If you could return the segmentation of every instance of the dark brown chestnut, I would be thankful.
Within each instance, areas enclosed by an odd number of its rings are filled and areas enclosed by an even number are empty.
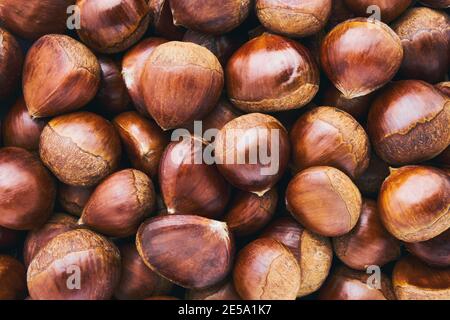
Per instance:
[[[379,18],[385,23],[389,23],[394,20],[402,14],[413,2],[412,0],[388,0],[390,1],[382,0],[344,0],[345,5],[353,12],[358,16],[364,17],[366,16],[370,16],[375,14],[379,14]]]
[[[422,0],[421,3],[434,8],[449,8],[450,6],[450,1],[448,0]]]
[[[8,229],[1,226],[0,227],[0,249],[2,249],[12,247],[18,242],[19,236],[19,232],[15,230]]]
[[[87,202],[94,189],[90,187],[83,187],[71,186],[66,184],[60,183],[58,187],[57,198],[59,204],[65,212],[69,213],[76,216],[80,217],[85,205]]]
[[[330,16],[328,20],[328,23],[325,30],[329,30],[333,28],[339,24],[347,20],[349,20],[355,18],[355,14],[351,11],[349,9],[345,4],[345,0],[333,0],[332,3],[332,7]]]
[[[70,112],[85,106],[95,95],[98,89],[100,81],[100,67],[96,57],[89,49],[79,42],[68,36],[62,35],[47,35],[36,41],[28,52],[25,60],[23,74],[23,88],[24,98],[29,112],[32,117],[48,117]]]
[[[10,256],[4,255],[0,255],[0,300],[15,300],[24,299],[26,292],[26,272],[25,268],[21,262],[14,258]]]
[[[447,82],[442,82],[437,84],[435,87],[445,94],[448,97],[450,97],[450,81],[445,81]]]
[[[61,182],[75,186],[92,186],[113,172],[118,166],[121,150],[120,139],[112,124],[103,118],[95,114],[88,112],[77,112],[53,118],[46,126],[41,134],[40,145],[40,156],[45,165],[52,171]]]
[[[19,87],[24,57],[20,47],[14,36],[4,29],[0,27],[0,55],[2,58],[2,62],[0,68],[0,100],[4,100],[11,97]],[[0,1],[0,20],[4,21],[1,18],[3,12],[3,8]]]
[[[426,263],[431,266],[438,267],[450,267],[450,227],[449,229],[436,237],[427,241],[414,243],[406,243],[406,247],[408,251],[418,258]]]
[[[156,34],[170,40],[174,40],[178,41],[182,39],[185,31],[183,27],[175,26],[174,24],[171,7],[170,6],[169,0],[148,0],[148,4],[150,9],[150,12],[153,17],[153,27],[155,34]]]
[[[355,180],[355,183],[363,195],[376,199],[380,190],[381,186],[383,182],[388,176],[390,172],[388,164],[383,161],[373,152],[371,154],[369,166],[366,171],[363,172],[362,175]]]
[[[37,227],[43,224],[49,217],[53,209],[56,193],[55,183],[52,177],[35,155],[21,148],[10,147],[0,149],[0,225],[7,228],[17,230],[29,230]]]
[[[227,301],[234,300],[241,300],[240,296],[237,293],[235,289],[234,284],[232,280],[227,281],[219,284],[209,288],[194,290],[189,290],[186,295],[186,300],[229,300]]]
[[[207,116],[202,119],[202,129],[205,134],[207,130],[211,129],[215,130],[219,130],[229,122],[242,115],[241,111],[236,109],[226,98],[222,98],[214,108]],[[193,130],[191,125],[191,132]]]

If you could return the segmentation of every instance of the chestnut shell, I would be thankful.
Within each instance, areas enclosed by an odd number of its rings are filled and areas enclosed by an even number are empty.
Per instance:
[[[0,300],[15,300],[24,299],[26,292],[26,270],[22,263],[16,259],[10,256],[4,255],[0,255]]]
[[[0,27],[0,39],[2,40],[0,44],[0,54],[2,61],[0,68],[0,99],[3,100],[9,98],[19,87],[22,71],[24,57],[20,47],[14,36],[4,29]],[[0,19],[1,21],[2,12],[4,12],[0,1]]]

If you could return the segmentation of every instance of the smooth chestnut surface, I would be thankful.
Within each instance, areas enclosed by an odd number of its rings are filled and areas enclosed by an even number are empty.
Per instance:
[[[398,165],[413,164],[434,158],[448,147],[450,143],[450,99],[444,95],[431,85],[421,81],[407,80],[392,83],[383,90],[371,106],[368,119],[368,130],[374,149],[381,158],[389,164]]]
[[[169,142],[169,140],[167,136],[154,121],[147,119],[136,112],[130,111],[121,114],[114,118],[113,123],[119,135],[125,150],[134,168],[138,169],[151,177],[156,176],[159,168],[159,162],[164,151]]]
[[[38,150],[40,135],[47,122],[45,119],[40,119],[31,117],[26,106],[23,98],[21,97],[14,104],[6,115],[2,122],[2,134],[4,146],[9,146],[20,147],[32,151]]]
[[[205,133],[210,129],[215,129],[219,130],[223,127],[229,122],[242,115],[242,112],[234,107],[226,98],[221,98],[216,106],[207,116],[202,119],[202,128]]]
[[[330,16],[327,23],[326,30],[329,30],[333,28],[339,24],[347,20],[355,18],[355,14],[351,11],[349,9],[345,4],[345,0],[333,0],[332,3],[332,7]]]
[[[378,206],[382,221],[389,232],[397,238],[406,242],[418,242],[430,240],[445,231],[450,227],[450,176],[443,171],[435,168],[423,166],[408,166],[397,169],[393,169],[390,175],[383,183],[378,201]]]
[[[334,85],[347,99],[351,99],[367,95],[383,86],[391,80],[397,72],[403,60],[403,48],[399,37],[389,26],[375,19],[358,18],[342,22],[327,34],[322,44],[320,57],[323,70]]]
[[[234,268],[233,275],[234,283],[237,293],[245,300],[295,300],[300,286],[300,268],[294,255],[282,244],[276,240],[271,238],[260,238],[252,242],[242,249],[238,254]]]
[[[320,166],[310,168],[300,172],[290,181],[286,191],[286,204],[287,208],[294,218],[309,230],[324,236],[334,237],[343,235],[349,232],[356,224],[360,215],[362,203],[361,194],[350,178],[341,171],[332,167]]]
[[[366,171],[364,171],[362,175],[355,180],[355,183],[363,195],[373,198],[376,198],[383,182],[388,177],[390,172],[388,164],[381,160],[373,151],[370,157],[370,161],[369,166]]]
[[[213,109],[220,97],[224,82],[224,76],[222,68],[217,58],[207,49],[194,43],[173,41],[157,46],[146,62],[140,81],[146,109],[163,130],[176,128],[191,123],[202,118]]]
[[[92,186],[113,172],[118,166],[121,150],[120,139],[112,124],[100,116],[89,112],[78,112],[53,118],[46,126],[41,135],[39,152],[41,158],[44,163],[55,175],[63,183],[75,186]]]
[[[444,12],[422,7],[409,9],[392,27],[401,39],[404,51],[404,58],[400,70],[400,75],[405,79],[412,79],[423,80],[431,83],[435,83],[444,80],[450,66],[450,20],[448,15]]]
[[[439,269],[430,267],[416,258],[409,256],[402,259],[395,265],[392,277],[393,285],[396,295],[399,300],[450,300],[450,268]]]
[[[174,40],[178,41],[182,39],[185,32],[185,30],[183,27],[175,26],[174,24],[171,7],[170,6],[169,0],[148,0],[148,5],[150,9],[150,13],[153,17],[153,21],[152,28],[156,34],[170,40]]]
[[[80,187],[72,186],[61,183],[58,186],[57,199],[59,204],[65,212],[80,217],[85,205],[87,202],[94,189],[91,187]]]
[[[55,181],[35,155],[21,148],[12,147],[0,148],[0,225],[7,228],[17,230],[29,230],[37,227],[43,224],[49,217],[53,209],[56,192]]]
[[[180,142],[173,142],[169,144],[161,158],[159,170],[159,183],[165,205],[169,214],[194,214],[210,218],[219,218],[224,212],[225,208],[229,201],[231,188],[224,178],[220,174],[215,164],[207,164],[202,160],[201,164],[195,161],[201,156],[205,146],[203,141],[194,136],[183,137]]]
[[[417,257],[424,262],[431,266],[438,267],[450,267],[450,228],[444,232],[436,237],[427,241],[422,242],[410,243],[406,243],[406,247],[410,253]]]
[[[1,226],[0,227],[0,249],[8,248],[13,246],[18,242],[19,236],[19,232],[14,230],[8,229]]]
[[[400,242],[387,232],[381,221],[377,207],[377,203],[374,200],[364,199],[362,205],[360,217],[355,227],[348,233],[339,237],[333,238],[333,243],[334,251],[341,261],[352,269],[365,271],[368,266],[376,265],[381,267],[389,262],[396,260],[400,255]]]
[[[293,151],[292,156],[293,165],[295,170],[302,170],[312,166],[333,166],[343,171],[352,178],[357,178],[368,168],[370,157],[370,144],[368,136],[361,125],[352,117],[348,113],[333,107],[319,107],[311,110],[299,118],[290,132],[290,139]]]
[[[227,123],[219,132],[215,141],[215,156],[218,164],[217,165],[222,175],[233,185],[242,190],[254,193],[261,196],[273,187],[282,176],[286,169],[289,160],[290,148],[288,135],[286,130],[280,122],[271,116],[258,113],[254,113],[241,116]],[[269,156],[271,159],[262,159]],[[252,157],[252,153],[255,159],[248,159]]]
[[[291,217],[282,217],[274,220],[266,229],[260,237],[268,237],[277,240],[288,248],[294,255],[300,267],[300,286],[296,297],[302,297],[310,294],[318,290],[327,277],[329,273],[333,257],[332,245],[329,239],[311,232],[304,228]]]
[[[256,0],[256,11],[259,21],[269,30],[275,33],[281,34],[292,37],[303,37],[311,35],[318,32],[323,29],[330,15],[332,7],[332,0],[309,0],[303,1],[281,0]]]
[[[237,107],[246,112],[269,112],[282,111],[299,108],[309,103],[314,97],[318,91],[319,85],[319,72],[316,64],[309,51],[298,42],[284,37],[268,33],[264,33],[246,43],[232,56],[227,65],[226,70],[227,92],[231,102]]]
[[[435,87],[439,89],[442,92],[448,97],[450,97],[450,81],[445,81],[447,82],[442,82],[437,84]]]
[[[62,233],[51,240],[45,247],[41,249],[32,261],[27,271],[27,281],[29,293],[32,300],[101,300],[110,299],[120,279],[121,266],[120,253],[114,244],[105,238],[89,230],[79,229]],[[79,277],[79,288],[74,276]]]
[[[95,96],[100,84],[100,67],[96,57],[87,47],[70,37],[63,35],[46,35],[37,40],[29,50],[25,59],[22,82],[24,97],[30,116],[38,118],[58,115],[76,110],[84,106]]]
[[[2,61],[0,68],[0,99],[3,100],[9,98],[19,87],[24,57],[21,49],[15,37],[6,30],[0,27],[0,54]],[[2,13],[1,1],[0,4],[0,18]]]
[[[139,229],[136,238],[137,249],[146,264],[154,271],[173,282],[185,288],[199,289],[212,286],[224,280],[231,270],[234,253],[234,249],[232,237],[225,223],[193,215],[164,215],[147,220]]]
[[[240,296],[237,293],[235,289],[234,284],[232,280],[227,281],[219,284],[208,288],[197,290],[189,290],[186,295],[186,300],[241,300]]]
[[[25,268],[21,262],[14,258],[10,256],[6,255],[0,255],[0,300],[15,300],[24,299],[26,292],[26,272]]]
[[[402,14],[413,2],[412,0],[344,0],[345,5],[353,12],[358,16],[370,16],[376,14],[375,7],[373,10],[369,10],[370,6],[377,6],[379,9],[380,17],[383,22],[388,23],[394,20]]]

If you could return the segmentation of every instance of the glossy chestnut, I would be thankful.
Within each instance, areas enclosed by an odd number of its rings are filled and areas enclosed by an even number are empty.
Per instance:
[[[221,98],[218,103],[210,113],[202,119],[202,129],[205,134],[207,130],[211,129],[215,130],[219,130],[223,127],[229,122],[242,115],[242,112],[234,107],[226,98]],[[189,128],[192,133],[193,130],[193,126]],[[205,135],[204,139],[208,138]],[[210,141],[213,139],[207,139]]]
[[[186,300],[224,300],[228,301],[233,300],[241,300],[240,296],[236,292],[232,279],[225,281],[216,285],[212,287],[198,290],[189,290],[186,295]]]
[[[379,14],[379,18],[385,23],[389,23],[394,20],[402,14],[413,2],[412,0],[392,0],[388,1],[384,0],[344,0],[345,5],[353,12],[358,16],[371,16]]]
[[[326,30],[330,30],[332,29],[339,24],[347,20],[349,20],[355,18],[355,14],[346,6],[345,1],[346,0],[333,0],[332,3],[332,7],[330,16],[327,23]]]
[[[450,228],[446,231],[434,238],[427,241],[414,243],[406,243],[406,247],[408,251],[421,260],[431,266],[436,267],[450,267]]]
[[[64,211],[70,214],[80,217],[85,205],[86,204],[94,189],[91,187],[81,187],[71,186],[66,184],[60,183],[58,186],[57,199],[59,204]]]
[[[26,293],[26,272],[25,268],[21,262],[14,258],[10,256],[6,255],[0,255],[0,300],[19,300],[24,298]]]
[[[355,180],[355,183],[363,195],[376,199],[380,190],[381,186],[384,181],[389,175],[389,165],[382,160],[373,152],[371,152],[369,167],[362,174],[362,175]]]
[[[23,56],[22,50],[19,45],[14,36],[4,29],[0,27],[0,37],[1,41],[0,46],[0,54],[2,58],[2,63],[0,67],[0,99],[4,100],[10,97],[19,87],[21,76],[24,57]],[[3,11],[0,10],[0,18]],[[2,9],[1,5],[0,1],[0,9]]]
[[[169,0],[149,0],[148,3],[150,9],[150,13],[153,17],[153,21],[152,28],[156,34],[170,40],[174,40],[178,41],[182,39],[185,32],[184,28],[174,25],[171,7],[170,6]]]

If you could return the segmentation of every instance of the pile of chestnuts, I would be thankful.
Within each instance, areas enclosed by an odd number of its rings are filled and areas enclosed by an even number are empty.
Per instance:
[[[371,0],[63,0],[0,0],[0,299],[57,300],[171,300],[178,299],[211,300],[381,300],[450,299],[450,0]]]

